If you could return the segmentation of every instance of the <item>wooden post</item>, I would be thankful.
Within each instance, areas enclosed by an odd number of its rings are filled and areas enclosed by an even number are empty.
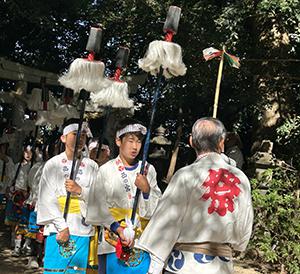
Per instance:
[[[174,173],[178,156],[179,150],[179,146],[183,130],[182,121],[182,114],[183,112],[181,106],[179,109],[179,115],[178,119],[179,123],[177,130],[177,138],[174,146],[174,150],[173,150],[169,167],[166,179],[166,182],[169,183]]]
[[[218,104],[219,99],[220,87],[222,76],[223,67],[224,59],[225,46],[223,46],[223,51],[222,53],[220,62],[219,67],[217,81],[215,95],[214,101],[213,114],[213,118],[217,118],[217,114]]]

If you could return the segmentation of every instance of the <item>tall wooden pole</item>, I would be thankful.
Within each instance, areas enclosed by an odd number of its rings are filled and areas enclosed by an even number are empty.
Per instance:
[[[222,53],[220,62],[219,67],[217,81],[215,95],[214,101],[213,114],[213,118],[217,118],[217,113],[219,97],[221,81],[222,77],[223,66],[224,62],[224,58],[225,46],[223,46],[223,51]]]

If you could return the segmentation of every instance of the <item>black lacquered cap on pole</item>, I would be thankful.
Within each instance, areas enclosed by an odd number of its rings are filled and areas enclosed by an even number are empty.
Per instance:
[[[181,14],[181,8],[180,8],[176,6],[170,6],[168,12],[167,17],[164,24],[163,30],[165,33],[168,32],[177,33],[179,22]]]
[[[130,51],[128,47],[120,47],[118,50],[116,57],[116,67],[121,68],[126,68],[127,66]]]
[[[85,101],[89,100],[90,96],[90,92],[85,90],[86,89],[81,89],[79,95],[78,99],[81,100]]]
[[[102,29],[99,27],[91,27],[89,36],[88,41],[86,46],[86,50],[90,52],[98,53],[100,52],[102,37]]]

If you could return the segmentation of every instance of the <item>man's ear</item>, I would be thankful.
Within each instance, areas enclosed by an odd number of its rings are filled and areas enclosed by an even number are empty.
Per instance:
[[[123,141],[119,138],[115,138],[115,142],[118,147],[120,147],[122,142]]]
[[[225,138],[222,138],[220,141],[218,146],[219,150],[220,153],[224,153],[225,143]]]
[[[62,143],[66,143],[66,136],[65,135],[61,135],[60,139]]]
[[[192,148],[194,148],[192,135],[190,135],[189,139],[189,143]]]

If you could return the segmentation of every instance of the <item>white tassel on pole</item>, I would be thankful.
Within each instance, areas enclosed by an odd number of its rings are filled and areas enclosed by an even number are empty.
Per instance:
[[[132,108],[133,106],[133,102],[130,98],[129,100],[128,91],[128,85],[126,82],[122,82],[111,80],[109,80],[110,84],[107,88],[99,90],[98,92],[91,93],[90,97],[92,102],[97,105],[103,107],[107,106],[111,106],[113,108]]]
[[[78,58],[71,63],[69,70],[66,74],[61,76],[58,81],[65,87],[74,90],[75,93],[79,93],[80,89],[84,89],[92,92],[107,87],[107,81],[104,80],[104,72],[105,66],[103,62],[99,61],[89,61],[88,59]]]
[[[138,62],[139,67],[145,71],[155,76],[159,73],[161,66],[163,69],[163,74],[166,78],[170,78],[178,76],[183,76],[186,72],[186,67],[182,60],[182,52],[181,47],[177,44],[172,42],[162,41],[157,40],[150,43],[147,51],[144,58],[140,59]]]

